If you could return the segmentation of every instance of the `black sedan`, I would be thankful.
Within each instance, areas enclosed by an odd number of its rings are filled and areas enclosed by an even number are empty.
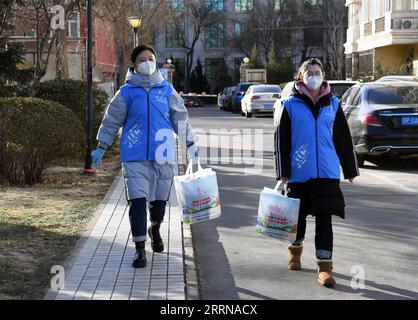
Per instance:
[[[344,111],[352,135],[359,166],[363,166],[367,155],[406,154],[404,155],[418,154],[418,83],[410,82],[375,82],[371,83],[358,84],[350,88],[341,99],[341,105]]]
[[[182,97],[184,101],[184,105],[187,107],[204,107],[204,103],[203,100],[196,96],[182,96]]]

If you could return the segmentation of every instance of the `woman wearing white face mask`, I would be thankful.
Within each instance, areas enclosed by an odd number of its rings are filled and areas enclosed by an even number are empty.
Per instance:
[[[126,194],[130,209],[129,214],[133,241],[135,242],[136,252],[132,266],[136,268],[146,266],[145,242],[147,239],[147,203],[149,203],[151,225],[148,231],[148,235],[151,240],[151,247],[154,252],[163,252],[164,246],[159,230],[164,218],[166,205],[171,188],[174,175],[174,165],[176,161],[176,146],[174,134],[181,132],[185,133],[185,137],[178,137],[186,144],[190,157],[194,159],[198,157],[198,149],[194,142],[194,135],[193,130],[188,121],[188,113],[183,100],[170,83],[164,80],[156,65],[156,51],[148,45],[140,45],[134,49],[131,55],[131,60],[134,66],[129,70],[126,79],[126,84],[122,86],[110,103],[107,109],[97,135],[98,147],[92,154],[93,167],[97,167],[100,163],[107,147],[112,144],[121,127],[123,128],[120,144],[120,156],[125,180]]]
[[[340,179],[340,165],[343,170],[344,178],[352,182],[359,173],[350,132],[338,99],[331,95],[329,84],[324,79],[324,70],[321,63],[318,59],[313,58],[306,61],[301,65],[294,87],[293,94],[288,98],[284,100],[280,110],[280,121],[275,133],[275,148],[277,179],[282,179],[289,189],[289,197],[301,199],[296,240],[288,247],[289,253],[289,270],[301,270],[301,257],[306,228],[306,217],[310,214],[315,216],[315,241],[317,264],[317,275],[319,283],[326,286],[335,285],[335,280],[332,275],[333,264],[332,259],[333,245],[332,214],[344,218],[344,198],[339,185]]]

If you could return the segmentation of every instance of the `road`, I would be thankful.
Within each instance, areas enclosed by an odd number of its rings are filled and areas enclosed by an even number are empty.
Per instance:
[[[275,184],[273,149],[273,119],[269,117],[254,117],[249,119],[213,108],[189,109],[191,123],[199,134],[199,144],[204,168],[210,165],[217,173],[223,214],[217,219],[192,225],[192,232],[202,299],[386,299],[418,299],[418,159],[393,159],[368,162],[352,186],[344,180],[341,185],[346,201],[346,219],[333,218],[334,232],[334,274],[338,284],[330,290],[316,283],[314,244],[314,220],[309,218],[302,259],[303,271],[291,271],[287,269],[287,243],[255,232],[259,195],[264,186],[273,188]],[[241,149],[240,138],[245,131],[251,130],[255,152],[237,156]],[[250,150],[252,146],[248,136],[243,145],[243,149]],[[214,156],[219,147],[219,158]],[[256,129],[261,130],[255,137]],[[243,165],[239,160],[245,160]]]

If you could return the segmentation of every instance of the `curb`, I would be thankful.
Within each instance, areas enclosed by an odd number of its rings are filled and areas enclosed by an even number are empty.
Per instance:
[[[185,295],[186,300],[202,300],[200,293],[200,287],[197,269],[195,259],[194,249],[192,236],[191,225],[182,222],[182,238],[184,262]],[[186,160],[185,152],[178,145],[178,175],[184,175],[186,170],[186,165],[185,158]]]
[[[71,253],[64,263],[63,265],[65,272],[70,271],[74,265],[74,261],[81,251],[89,237],[96,223],[101,216],[102,212],[111,196],[119,183],[119,182],[122,177],[122,170],[120,170],[113,181],[110,187],[105,196],[100,203],[96,209],[93,216],[87,225],[84,231],[80,237]],[[49,288],[43,300],[55,300],[58,292],[53,290]]]

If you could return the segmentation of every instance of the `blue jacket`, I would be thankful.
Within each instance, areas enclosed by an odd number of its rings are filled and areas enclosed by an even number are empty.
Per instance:
[[[170,121],[169,110],[169,102],[172,90],[172,85],[164,81],[148,90],[130,83],[124,85],[120,89],[127,106],[127,117],[124,125],[120,144],[122,161],[157,160],[162,160],[157,151],[160,146],[164,143],[166,144],[165,155],[168,160],[175,161],[175,140],[173,128]],[[161,137],[157,136],[161,134]]]
[[[176,157],[176,151],[175,134],[179,135],[179,139],[188,146],[194,142],[194,132],[188,121],[188,114],[183,100],[174,89],[171,84],[164,80],[158,69],[153,75],[147,76],[134,72],[128,73],[126,83],[120,89],[110,103],[103,118],[97,137],[100,143],[107,146],[112,144],[120,128],[123,127],[120,145],[121,161],[125,162],[146,161],[146,160],[172,163]]]
[[[323,97],[315,104],[304,93],[297,90],[297,86],[295,86],[293,95],[283,101],[279,113],[279,124],[275,133],[275,149],[277,178],[285,177],[289,178],[289,182],[305,182],[311,179],[340,179],[340,164],[343,168],[345,179],[352,178],[358,175],[358,170],[353,148],[352,140],[344,114],[339,104],[338,98],[329,94]]]
[[[292,134],[291,175],[288,182],[304,182],[310,179],[321,178],[340,179],[340,162],[335,149],[332,135],[335,117],[339,104],[338,98],[334,97],[330,98],[330,104],[321,108],[317,119],[315,119],[310,109],[301,98],[293,96],[284,101],[284,105],[292,121]]]

